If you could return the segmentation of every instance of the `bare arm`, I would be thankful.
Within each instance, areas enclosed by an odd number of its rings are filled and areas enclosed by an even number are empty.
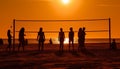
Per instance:
[[[39,33],[37,36],[37,40],[39,40]]]

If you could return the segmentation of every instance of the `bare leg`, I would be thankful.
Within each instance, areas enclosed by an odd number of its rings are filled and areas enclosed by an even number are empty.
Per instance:
[[[21,42],[20,41],[18,48],[18,52],[20,50]]]
[[[42,45],[41,50],[44,51],[44,42],[42,42]]]
[[[74,52],[74,42],[72,40],[72,44],[73,50]]]
[[[70,40],[69,42],[69,52],[70,50]]]

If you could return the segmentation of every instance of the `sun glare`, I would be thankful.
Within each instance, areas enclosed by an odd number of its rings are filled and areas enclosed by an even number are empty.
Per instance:
[[[65,38],[64,43],[64,44],[68,44],[69,42],[69,38]],[[55,41],[55,43],[59,44],[60,43],[57,38]]]
[[[69,42],[69,38],[65,38],[64,44],[68,44]]]
[[[64,4],[68,4],[69,2],[69,0],[63,0],[62,1]]]

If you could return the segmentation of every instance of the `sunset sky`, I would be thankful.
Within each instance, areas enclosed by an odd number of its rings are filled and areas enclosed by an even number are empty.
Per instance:
[[[0,0],[0,38],[6,38],[6,33],[8,29],[12,29],[10,27],[12,24],[12,20],[15,19],[33,19],[37,20],[40,19],[40,20],[45,19],[43,20],[49,19],[50,21],[50,19],[54,20],[54,19],[58,20],[65,19],[89,19],[106,18],[111,18],[112,24],[112,37],[115,38],[120,38],[120,33],[119,29],[120,23],[120,0],[69,0],[71,1],[67,4],[63,3],[62,0]],[[102,24],[100,25],[106,27],[106,25]],[[94,24],[90,26],[96,27],[94,25]],[[56,29],[57,29],[59,30],[60,29],[56,27]],[[66,29],[64,30],[68,30],[70,29]],[[28,22],[27,25],[29,24]],[[99,34],[102,35],[104,34]],[[32,23],[31,25],[33,25]]]

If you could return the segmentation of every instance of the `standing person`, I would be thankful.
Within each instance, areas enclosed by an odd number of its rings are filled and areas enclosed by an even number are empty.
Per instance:
[[[51,37],[49,41],[50,45],[54,44],[53,43],[52,39]]]
[[[24,52],[25,41],[25,37],[24,39],[25,33],[24,35],[25,29],[26,28],[22,27],[19,32],[19,41],[18,52],[21,46],[22,46]]]
[[[72,26],[70,29],[69,36],[68,34],[69,38],[69,52],[71,47],[71,41],[72,43],[72,47],[74,52],[74,32]]]
[[[8,42],[7,51],[9,49],[10,52],[11,50],[12,43],[11,45],[12,42],[12,39],[11,32],[9,29],[7,32]]]
[[[83,27],[82,34],[82,45],[84,49],[85,47],[85,34],[86,36],[85,29],[87,28]]]
[[[60,44],[59,52],[60,51],[64,52],[63,51],[64,43],[65,35],[62,28],[60,28],[59,36],[58,37]]]
[[[83,43],[82,39],[83,41],[82,36],[82,28],[79,28],[78,35],[78,50],[79,52],[81,48],[82,50],[82,41]]]
[[[40,50],[43,51],[44,50],[44,46],[45,36],[43,31],[43,27],[42,29],[41,27],[38,33],[37,39],[39,42],[38,48],[39,52]]]
[[[116,40],[114,39],[113,38],[111,45],[111,50],[116,50],[117,48]]]

